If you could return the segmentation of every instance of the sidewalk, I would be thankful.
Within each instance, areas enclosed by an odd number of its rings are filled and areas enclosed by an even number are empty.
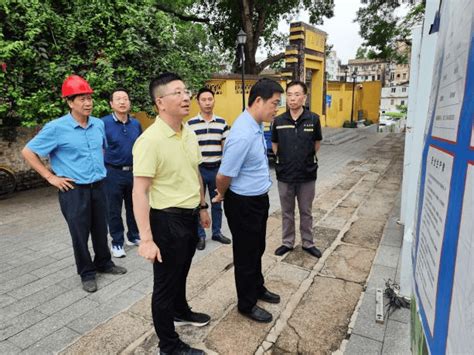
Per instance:
[[[305,350],[318,349],[311,340],[307,348],[304,341],[296,348],[288,348],[285,339],[298,339],[290,332],[295,314],[308,311],[304,307],[323,310],[334,305],[334,293],[326,293],[327,303],[319,302],[323,297],[321,290],[329,290],[338,284],[337,290],[351,289],[350,297],[340,297],[346,313],[339,315],[341,329],[337,333],[331,330],[331,320],[324,320],[329,332],[336,334],[330,345],[331,351],[337,350],[347,333],[349,320],[359,299],[375,253],[374,248],[357,247],[362,254],[369,257],[362,268],[357,265],[363,272],[354,279],[345,275],[327,276],[339,271],[333,267],[342,265],[346,251],[355,251],[353,246],[343,241],[346,232],[357,228],[357,213],[365,214],[363,205],[369,203],[370,214],[379,213],[387,218],[388,212],[384,206],[396,198],[392,191],[384,197],[382,207],[374,201],[370,202],[372,195],[380,199],[378,185],[396,155],[403,151],[401,136],[391,135],[379,142],[385,135],[368,135],[366,139],[353,143],[349,142],[336,146],[323,146],[320,156],[320,170],[314,211],[318,244],[325,251],[322,260],[312,259],[299,249],[283,258],[274,257],[273,250],[278,246],[281,230],[275,184],[271,192],[271,216],[268,226],[268,243],[264,263],[268,287],[281,293],[283,302],[279,305],[268,307],[278,321],[262,328],[244,320],[235,312],[235,295],[231,249],[210,241],[205,252],[197,252],[190,277],[189,296],[193,308],[210,312],[213,320],[210,326],[198,331],[184,326],[180,331],[185,340],[219,353],[252,353],[259,349],[261,353],[266,349]],[[21,193],[11,199],[0,202],[1,267],[0,280],[0,353],[53,353],[65,348],[64,353],[154,353],[157,341],[151,326],[149,295],[152,283],[151,266],[136,255],[136,251],[127,247],[127,257],[116,262],[129,268],[128,274],[117,277],[102,275],[98,278],[99,291],[91,295],[82,291],[75,269],[68,231],[59,211],[55,191],[47,188]],[[325,339],[325,334],[317,335],[318,328],[307,327],[312,333],[311,339]],[[390,189],[399,188],[399,176],[398,183],[388,182]],[[244,345],[241,339],[249,339]]]

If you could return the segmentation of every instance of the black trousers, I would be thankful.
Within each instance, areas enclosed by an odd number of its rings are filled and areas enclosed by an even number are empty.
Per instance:
[[[198,237],[197,231],[198,215],[189,213],[173,213],[152,209],[150,213],[150,222],[153,239],[160,249],[162,259],[162,263],[157,262],[153,263],[154,281],[152,299],[152,314],[155,330],[160,341],[160,350],[164,352],[172,352],[177,344],[179,337],[175,330],[174,323],[174,316],[187,313],[190,309],[186,299],[186,280],[196,248]]]
[[[261,259],[265,249],[266,228],[268,216],[269,204],[269,199],[267,194],[256,196],[241,196],[229,190],[225,194],[224,205],[225,214],[232,234],[233,253],[235,272],[235,277],[238,301],[238,309],[243,312],[249,312],[256,303],[259,295],[265,291]]]
[[[102,183],[98,182],[90,185],[78,186],[73,189],[63,192],[59,191],[59,201],[62,213],[66,220],[71,235],[75,259],[78,273],[83,281],[94,279],[96,274],[96,270],[102,271],[112,268],[114,264],[111,260],[111,256],[107,240],[106,198],[104,188]],[[92,244],[95,255],[93,262],[88,247],[89,233],[91,236]]]

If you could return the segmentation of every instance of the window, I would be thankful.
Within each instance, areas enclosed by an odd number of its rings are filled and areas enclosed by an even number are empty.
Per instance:
[[[380,80],[380,75],[377,75],[377,80]]]
[[[375,81],[375,75],[372,75],[372,81]]]
[[[368,80],[369,76],[367,74],[365,77],[365,80]]]
[[[395,93],[396,92],[396,88],[391,88],[391,93]]]
[[[394,105],[394,99],[391,99],[390,102],[391,105]]]
[[[407,73],[403,73],[403,79],[406,79],[407,77]]]
[[[407,88],[403,87],[405,88],[402,88],[402,92],[406,92]]]
[[[405,105],[405,101],[403,100],[401,100],[401,105]]]
[[[397,74],[396,78],[397,77],[398,80],[400,78],[400,74]]]
[[[394,79],[394,73],[391,73],[390,76],[390,80],[393,81]]]

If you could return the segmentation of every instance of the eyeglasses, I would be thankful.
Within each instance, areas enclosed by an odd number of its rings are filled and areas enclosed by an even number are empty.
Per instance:
[[[174,92],[166,94],[159,96],[159,98],[162,98],[167,96],[171,96],[184,97],[185,95],[189,97],[193,96],[192,95],[192,91],[188,89],[183,89],[185,90],[178,90]]]

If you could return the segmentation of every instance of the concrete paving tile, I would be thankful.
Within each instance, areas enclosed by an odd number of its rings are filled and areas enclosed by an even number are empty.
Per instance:
[[[36,293],[17,301],[9,306],[5,307],[0,310],[0,322],[3,322],[7,320],[15,317],[34,308],[35,308],[53,298],[58,296],[66,291],[66,289],[57,285],[53,285]],[[42,311],[39,308],[38,311]]]
[[[143,294],[148,294],[152,292],[153,288],[153,279],[154,278],[150,277],[143,280],[130,288],[133,290],[135,290]]]
[[[374,264],[372,268],[371,273],[369,276],[369,280],[367,284],[367,288],[366,291],[375,292],[375,288],[380,288],[385,289],[385,284],[388,279],[395,280],[396,268],[379,265]]]
[[[76,302],[81,299],[89,295],[81,288],[77,288],[65,292],[54,298],[44,303],[37,307],[37,310],[45,314],[50,315],[58,312]]]
[[[15,291],[23,286],[31,283],[37,280],[39,278],[35,276],[30,274],[25,274],[13,279],[5,282],[0,283],[0,294],[6,293],[10,291]]]
[[[222,319],[209,333],[205,339],[206,347],[222,354],[249,354],[255,351],[291,297],[298,288],[301,283],[307,276],[308,272],[297,267],[283,263],[276,263],[265,276],[265,286],[270,290],[280,295],[281,299],[280,304],[271,304],[259,302],[259,305],[267,310],[273,315],[274,319],[272,323],[264,324],[259,324],[244,317],[237,312],[236,308],[234,308],[222,318],[223,313],[229,306],[230,302],[236,303],[235,288],[231,286],[233,284],[232,273],[226,273],[226,282],[222,282],[220,278],[216,283],[220,292],[214,292],[214,285],[206,290],[206,294],[201,296],[195,301],[201,305],[208,304],[204,309],[209,309],[212,319]],[[195,341],[200,338],[192,338],[190,333],[185,339]],[[216,301],[221,299],[221,295],[223,295],[223,306],[219,305]],[[188,330],[197,333],[194,329]],[[224,343],[222,339],[228,339]],[[193,299],[193,308],[195,303]],[[241,339],[245,339],[244,343]]]
[[[384,231],[383,236],[380,243],[384,245],[392,246],[400,248],[402,244],[403,238],[403,231],[391,228],[385,228]]]
[[[15,355],[20,353],[21,351],[21,349],[15,346],[9,342],[7,341],[0,341],[0,354],[11,355]]]
[[[65,258],[58,261],[57,259],[53,259],[53,261],[47,265],[40,267],[35,270],[31,271],[31,273],[39,277],[44,277],[50,274],[69,266],[75,266],[75,262],[74,259],[69,258]]]
[[[16,298],[3,294],[1,295],[0,296],[0,309],[5,307],[15,302],[16,300]]]
[[[400,248],[398,247],[389,246],[385,245],[380,245],[377,251],[377,254],[374,261],[374,264],[396,268],[398,264],[400,252]]]
[[[315,348],[322,354],[327,354],[338,349],[341,342],[346,336],[348,324],[348,320],[351,316],[358,301],[363,287],[358,284],[336,279],[321,277],[317,276],[292,314],[287,324],[274,345],[286,353],[297,354],[295,353],[308,354],[313,353]],[[337,310],[332,306],[338,304]]]
[[[26,297],[35,293],[43,289],[56,283],[62,279],[70,278],[76,275],[76,266],[71,266],[63,269],[53,274],[47,276],[43,278],[38,279],[24,286],[17,288],[9,293],[12,296],[20,299]]]
[[[134,341],[151,329],[149,322],[142,319],[136,318],[126,313],[122,313],[109,321],[99,326],[62,351],[61,354],[65,355],[69,354],[73,355],[82,354],[114,354],[119,352],[124,349]],[[124,325],[126,325],[126,331],[124,331]]]
[[[404,308],[394,310],[389,316],[389,319],[403,323],[410,324],[411,318],[411,314],[410,309]]]
[[[90,295],[87,299],[100,303],[105,303],[112,299],[116,297],[125,290],[132,287],[144,279],[150,277],[148,274],[141,270],[136,270],[120,276],[115,276],[116,279],[117,280],[101,288],[96,292]]]
[[[19,276],[25,274],[29,273],[33,275],[38,276],[35,272],[38,269],[52,263],[57,260],[48,256],[46,256],[33,261],[20,266],[17,266],[7,272],[2,272],[0,275],[0,282],[4,282],[10,280]]]
[[[31,310],[17,317],[8,320],[2,323],[0,330],[0,341],[6,340],[30,327],[31,326],[43,320],[47,316],[35,310]],[[12,341],[16,345],[21,347],[20,345]]]
[[[99,304],[86,299],[82,299],[74,304],[47,318],[17,334],[9,339],[13,344],[23,349],[27,348],[58,330],[71,321],[80,317],[91,309],[96,308]]]
[[[351,225],[349,230],[345,234],[342,239],[344,242],[356,245],[367,248],[377,249],[380,240],[382,236],[383,228],[386,221],[374,220],[371,218],[359,218]]]
[[[64,348],[80,336],[80,334],[66,327],[62,327],[40,341],[32,345],[28,348],[23,351],[22,354],[29,354],[33,355],[42,354],[49,354],[56,353],[57,350]]]
[[[372,265],[372,261],[375,255],[375,251],[373,250],[352,245],[339,245],[327,259],[323,268],[320,273],[321,275],[333,277],[361,284],[364,284],[366,280]]]
[[[383,342],[386,324],[382,324],[376,323],[375,316],[376,311],[375,306],[375,292],[366,292],[361,303],[352,333],[362,336],[367,337],[380,342]]]
[[[409,354],[411,353],[410,344],[410,324],[398,322],[393,320],[388,319],[388,322],[383,345],[382,352],[383,355],[390,355]]]
[[[355,334],[352,334],[345,350],[345,354],[350,355],[364,354],[370,355],[381,354],[382,350],[382,342],[378,341]]]
[[[67,324],[67,327],[82,335],[95,328],[99,324],[103,323],[108,320],[114,317],[117,313],[117,307],[110,305],[104,304],[106,305],[101,305],[95,308],[90,310],[82,316],[74,320]]]

